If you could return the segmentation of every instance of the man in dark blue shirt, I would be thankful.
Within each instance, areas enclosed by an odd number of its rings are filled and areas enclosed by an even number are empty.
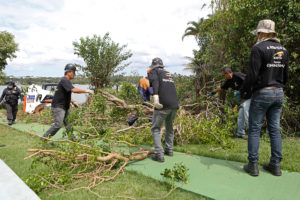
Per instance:
[[[248,122],[249,110],[251,99],[250,101],[249,97],[244,97],[243,101],[241,103],[240,93],[239,89],[240,90],[245,79],[246,74],[239,72],[232,72],[231,68],[227,67],[223,67],[225,68],[222,68],[222,74],[223,76],[226,80],[224,84],[222,86],[218,87],[211,92],[210,95],[214,95],[215,93],[220,92],[223,90],[226,90],[230,88],[234,91],[235,103],[240,105],[239,106],[239,112],[237,120],[237,124],[238,126],[236,135],[232,137],[235,138],[245,138],[245,128],[248,127]]]
[[[49,137],[54,136],[57,132],[62,126],[64,124],[67,130],[67,132],[70,132],[71,128],[69,123],[66,121],[67,115],[68,117],[69,112],[68,112],[70,105],[71,102],[75,104],[76,106],[76,104],[71,98],[71,94],[74,93],[87,93],[94,94],[94,90],[84,90],[73,87],[72,83],[69,81],[75,78],[76,67],[72,64],[67,64],[65,67],[65,74],[60,81],[56,89],[52,103],[51,108],[52,112],[54,116],[54,124],[47,131],[44,135],[44,137]],[[40,139],[44,141],[43,137]]]
[[[162,60],[159,58],[154,58],[152,61],[151,70],[149,74],[149,78],[150,84],[153,88],[154,96],[153,94],[154,102],[154,110],[152,123],[151,130],[153,138],[155,149],[155,153],[152,157],[152,160],[160,162],[164,162],[164,154],[169,156],[173,156],[173,141],[174,137],[173,124],[177,111],[179,107],[177,94],[174,82],[171,73],[165,70]],[[160,133],[163,122],[165,123],[166,132],[165,135],[165,149],[163,149],[161,142],[161,135]]]
[[[280,128],[280,117],[284,101],[283,89],[288,79],[289,59],[288,53],[284,46],[280,44],[280,42],[277,38],[277,34],[275,31],[275,23],[271,20],[260,20],[256,30],[251,32],[257,36],[257,43],[252,47],[247,76],[243,84],[241,91],[241,95],[252,93],[249,114],[248,150],[248,157],[249,163],[244,166],[244,170],[249,174],[253,176],[258,176],[259,172],[257,163],[259,159],[259,144],[261,128],[266,115],[268,131],[270,137],[271,149],[271,157],[269,163],[264,164],[263,168],[276,176],[281,176],[280,164],[282,159],[282,142]]]

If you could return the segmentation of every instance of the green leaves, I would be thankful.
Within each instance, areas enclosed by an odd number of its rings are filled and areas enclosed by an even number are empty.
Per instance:
[[[4,69],[7,64],[7,59],[13,60],[11,59],[16,58],[15,52],[18,50],[18,45],[14,40],[14,35],[10,33],[5,31],[1,31],[0,34],[0,72]]]
[[[171,182],[169,182],[172,188],[175,188],[175,181],[184,183],[184,184],[188,183],[189,174],[187,173],[189,169],[182,163],[175,163],[172,169],[167,169],[169,168],[164,169],[164,171],[163,171],[159,174],[170,181]]]
[[[131,63],[123,63],[133,55],[130,51],[125,51],[126,45],[121,46],[110,39],[109,33],[107,33],[102,37],[95,35],[92,37],[80,38],[79,42],[73,42],[74,50],[74,54],[82,58],[86,64],[86,66],[81,66],[81,69],[90,80],[92,85],[95,86],[96,90],[108,84],[111,76],[115,73],[127,67]]]
[[[130,83],[126,82],[122,82],[122,86],[120,91],[119,93],[119,97],[127,102],[131,104],[140,103],[141,103],[141,99],[139,94],[138,94],[136,86],[135,86]]]

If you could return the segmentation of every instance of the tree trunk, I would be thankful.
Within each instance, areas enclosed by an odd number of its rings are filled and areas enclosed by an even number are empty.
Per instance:
[[[199,76],[196,76],[194,83],[195,90],[196,94],[196,103],[199,103],[200,91],[200,85]],[[195,112],[198,113],[200,112],[200,105],[197,105],[196,108]]]

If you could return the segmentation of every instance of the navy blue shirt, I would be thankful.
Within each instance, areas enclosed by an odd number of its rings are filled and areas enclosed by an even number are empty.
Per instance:
[[[163,109],[170,109],[177,108],[179,107],[177,94],[175,86],[174,81],[171,74],[163,68],[159,67],[152,69],[149,74],[149,75],[150,86],[152,86],[154,95],[159,95],[159,100],[162,105],[163,105]]]
[[[265,87],[278,87],[283,88],[286,83],[288,79],[289,61],[289,56],[287,50],[279,43],[275,41],[271,40],[267,40],[259,43],[255,45],[252,49],[248,68],[248,72],[245,80],[241,89],[241,93],[250,93]]]

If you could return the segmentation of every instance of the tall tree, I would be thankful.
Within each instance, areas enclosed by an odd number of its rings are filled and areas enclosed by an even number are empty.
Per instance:
[[[185,37],[190,36],[194,36],[194,37],[200,47],[202,45],[201,42],[200,40],[199,42],[199,38],[198,36],[201,32],[201,24],[202,24],[204,20],[205,19],[201,18],[197,21],[199,22],[193,21],[187,22],[188,26],[185,31],[182,37],[182,39],[183,41]]]
[[[290,86],[286,87],[286,91],[289,97],[299,104],[300,100],[300,83],[298,80],[300,69],[300,34],[299,30],[300,26],[300,4],[299,0],[238,0],[212,0],[211,6],[213,10],[211,14],[197,26],[198,33],[194,32],[193,34],[197,35],[197,42],[202,52],[201,57],[209,70],[217,72],[216,70],[225,65],[229,66],[235,71],[241,71],[246,72],[248,65],[251,47],[255,44],[255,36],[249,33],[255,29],[259,20],[264,19],[270,19],[276,22],[276,30],[279,34],[279,38],[281,42],[288,50],[290,54]],[[218,78],[216,73],[211,73],[213,78]],[[205,41],[205,47],[199,41]],[[187,28],[188,31],[192,29]]]
[[[5,31],[1,31],[0,34],[0,82],[3,82],[5,77],[5,76],[4,72],[2,72],[5,68],[7,64],[7,59],[13,60],[11,59],[16,58],[15,52],[18,50],[18,45],[14,40],[14,35],[10,33]]]
[[[96,90],[103,87],[108,84],[111,76],[115,73],[127,67],[131,63],[124,63],[127,59],[131,57],[132,55],[131,51],[125,51],[126,45],[121,46],[110,39],[109,33],[107,33],[102,37],[95,35],[91,38],[87,37],[85,38],[81,37],[79,42],[73,42],[74,49],[74,53],[83,59],[87,66],[81,66],[81,69],[90,80],[92,85],[95,86]]]

